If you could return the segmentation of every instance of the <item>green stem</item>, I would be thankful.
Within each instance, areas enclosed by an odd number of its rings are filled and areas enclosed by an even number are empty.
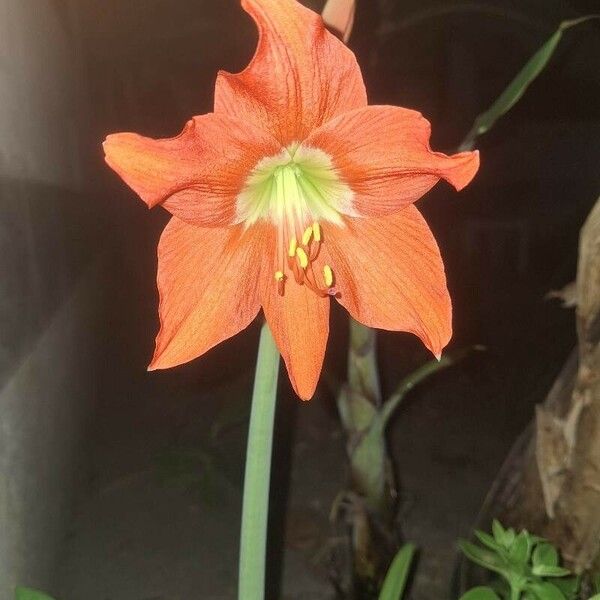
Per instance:
[[[263,600],[265,591],[266,550],[272,446],[279,366],[279,352],[266,322],[261,331],[255,377],[247,445],[240,544],[238,600]]]

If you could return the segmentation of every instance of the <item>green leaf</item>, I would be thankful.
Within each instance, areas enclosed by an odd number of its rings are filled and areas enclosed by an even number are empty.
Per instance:
[[[15,600],[53,600],[51,597],[41,592],[28,588],[19,586],[15,590]]]
[[[568,600],[575,600],[578,598],[578,594],[581,583],[581,576],[573,576],[571,577],[559,578],[555,579],[552,583],[559,589]]]
[[[505,530],[501,523],[495,518],[492,523],[492,531],[494,538],[498,544],[508,548],[514,539],[514,530]]]
[[[600,600],[600,594],[595,594],[597,595],[595,595],[588,599],[590,600]]]
[[[381,592],[379,596],[379,600],[400,600],[403,596],[415,551],[415,546],[412,544],[405,544],[396,555],[386,575]]]
[[[556,566],[536,565],[532,569],[532,573],[537,576],[542,577],[563,577],[571,574],[569,570],[561,567]]]
[[[540,565],[552,567],[556,567],[559,563],[559,559],[557,551],[551,544],[545,543],[540,543],[535,548],[533,552],[532,559],[534,567]]]
[[[521,531],[515,538],[509,549],[509,557],[512,563],[516,565],[525,565],[529,559],[532,544],[529,535],[527,531]]]
[[[578,24],[594,18],[598,18],[598,15],[592,15],[581,18],[562,22],[555,33],[541,46],[527,62],[496,100],[488,109],[477,117],[470,131],[461,146],[461,150],[471,150],[476,138],[490,130],[499,118],[508,112],[522,97],[529,86],[539,75],[547,65],[554,53],[562,37],[564,31]]]
[[[505,564],[497,554],[489,550],[477,546],[465,540],[459,540],[459,547],[468,559],[477,564],[483,567],[507,577],[509,575]]]
[[[596,573],[593,578],[595,591],[599,594],[600,594],[600,573]]]
[[[492,550],[496,552],[501,552],[503,549],[503,544],[498,542],[495,538],[489,535],[484,532],[479,530],[475,530],[474,534],[479,540],[483,544]]]
[[[526,588],[530,591],[540,600],[566,600],[565,595],[556,586],[549,582],[543,582],[541,583],[532,583]]]
[[[381,417],[385,426],[395,411],[409,392],[415,387],[434,374],[455,364],[471,354],[475,350],[483,350],[483,346],[473,346],[444,354],[440,360],[435,359],[428,362],[414,371],[402,380],[394,392],[385,402],[381,412]]]
[[[492,532],[495,538],[498,543],[503,543],[506,534],[505,530],[501,524],[497,519],[494,519],[492,523]]]
[[[459,600],[500,600],[500,598],[490,587],[477,587],[470,590],[463,595]]]

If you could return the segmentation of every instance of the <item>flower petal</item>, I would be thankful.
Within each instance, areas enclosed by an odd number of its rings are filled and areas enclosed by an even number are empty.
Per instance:
[[[324,298],[319,296],[304,285],[299,285],[292,279],[286,282],[284,295],[279,295],[272,274],[269,279],[264,282],[262,300],[265,316],[280,352],[285,362],[293,388],[301,399],[308,400],[313,396],[321,372],[329,331],[329,321],[330,301],[329,297]]]
[[[387,106],[369,106],[339,116],[312,133],[304,144],[316,147],[326,152],[331,157],[342,178],[355,192],[353,207],[358,214],[372,216],[391,214],[418,200],[442,178],[459,190],[468,184],[477,172],[479,165],[479,152],[465,152],[449,156],[431,150],[429,145],[430,124],[420,113],[399,107]]]
[[[426,222],[414,206],[409,206],[397,214],[386,217],[347,219],[347,226],[343,228],[331,227],[327,229],[327,248],[335,276],[335,284],[339,292],[338,300],[356,320],[368,326],[395,331],[406,331],[416,334],[437,357],[451,337],[451,303],[447,288],[443,265],[437,244]]]
[[[239,74],[219,73],[215,90],[215,112],[226,114],[261,127],[270,132],[285,146],[304,139],[310,131],[338,115],[367,104],[366,93],[360,69],[352,52],[338,39],[325,28],[321,17],[295,0],[242,0],[242,5],[255,21],[259,30],[259,39],[256,52],[249,66]]]
[[[158,248],[159,263],[157,280],[160,296],[159,312],[161,327],[157,337],[154,357],[149,367],[150,370],[168,368],[187,362],[201,355],[220,342],[234,335],[249,325],[260,309],[258,285],[264,246],[268,243],[269,233],[259,226],[244,230],[242,226],[227,228],[203,228],[188,224],[174,217],[170,220],[161,237]]]
[[[247,124],[225,116],[212,113],[192,118],[177,137],[166,139],[152,139],[132,133],[122,133],[109,135],[104,143],[106,161],[141,198],[150,208],[160,203],[175,216],[191,223],[204,226],[222,226],[236,222],[236,197],[243,185],[248,173],[262,157],[281,151],[277,142],[267,134]]]

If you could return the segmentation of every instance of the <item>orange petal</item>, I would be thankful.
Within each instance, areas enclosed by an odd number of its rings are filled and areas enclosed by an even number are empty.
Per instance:
[[[340,294],[338,300],[356,320],[368,326],[395,331],[406,331],[416,334],[438,358],[451,337],[451,303],[447,288],[443,265],[437,244],[426,222],[414,206],[410,206],[394,215],[375,218],[347,219],[345,228],[327,228],[327,249],[336,280],[336,286]]]
[[[215,97],[215,112],[231,115],[245,122],[253,123],[272,133],[285,147],[294,141],[301,141],[312,130],[339,114],[367,105],[366,93],[361,73],[353,53],[338,39],[325,28],[321,17],[295,0],[242,0],[242,5],[255,21],[260,32],[257,50],[249,66],[239,74],[220,72],[216,82]]]
[[[430,124],[419,112],[392,106],[369,106],[339,116],[311,134],[304,144],[320,148],[331,156],[342,177],[355,193],[354,208],[357,213],[368,216],[375,216],[391,214],[416,201],[442,178],[459,190],[466,186],[477,172],[479,165],[479,152],[465,152],[449,156],[431,150],[429,145]]]
[[[110,134],[104,143],[106,161],[141,198],[150,207],[162,203],[164,207],[179,218],[194,224],[208,226],[221,226],[236,222],[235,200],[249,172],[263,156],[277,153],[280,149],[276,142],[267,134],[248,125],[222,115],[208,114],[195,117],[187,123],[181,134],[174,138],[157,140],[130,133]]]
[[[258,285],[264,246],[268,243],[268,236],[260,226],[244,230],[242,226],[227,228],[203,228],[188,224],[174,217],[168,224],[161,237],[158,248],[159,265],[157,278],[160,297],[159,313],[161,326],[157,339],[154,357],[149,367],[150,370],[168,368],[187,362],[201,355],[214,346],[248,326],[260,309]]]
[[[279,296],[273,277],[273,269],[263,285],[262,301],[264,313],[280,352],[285,362],[293,388],[301,399],[308,400],[313,396],[321,371],[328,337],[330,302],[329,297],[323,298],[303,285],[297,285],[292,276],[286,281],[284,294]]]
[[[323,19],[326,25],[335,31],[339,33],[343,41],[346,42],[349,40],[353,27],[356,8],[355,0],[327,0],[322,12]]]

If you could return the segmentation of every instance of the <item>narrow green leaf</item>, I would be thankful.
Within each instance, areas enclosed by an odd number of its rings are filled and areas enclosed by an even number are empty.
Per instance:
[[[461,145],[461,150],[471,150],[476,138],[490,130],[499,118],[508,112],[522,97],[529,86],[539,75],[547,65],[554,53],[562,37],[564,31],[583,22],[599,17],[599,15],[592,15],[581,18],[562,22],[555,33],[536,51],[496,100],[488,109],[477,117],[470,131]]]
[[[505,546],[507,539],[507,532],[498,520],[494,519],[492,523],[492,531],[494,538],[498,544]]]
[[[551,544],[545,543],[540,543],[535,548],[532,556],[532,560],[534,567],[540,565],[551,567],[556,567],[559,563],[559,559],[557,551]]]
[[[19,586],[15,590],[15,600],[53,600],[51,597],[41,592],[28,588]]]
[[[498,573],[506,577],[508,576],[508,572],[504,563],[497,554],[489,550],[481,548],[465,540],[459,540],[459,547],[468,559],[477,564],[487,569]]]
[[[507,546],[511,546],[514,541],[516,537],[516,533],[514,528],[510,528],[506,530],[506,534]]]
[[[536,565],[532,569],[532,573],[540,577],[563,577],[571,574],[569,570],[558,566]]]
[[[399,600],[402,598],[410,572],[411,565],[415,554],[415,546],[412,544],[405,544],[396,555],[386,575],[381,592],[379,596],[379,600]]]
[[[388,399],[382,408],[381,417],[385,426],[393,414],[404,398],[412,389],[432,375],[444,369],[453,365],[463,359],[475,350],[483,350],[483,346],[474,346],[468,348],[459,350],[455,352],[444,354],[440,360],[431,360],[410,374],[401,381],[396,390]]]
[[[595,590],[598,594],[600,594],[600,573],[598,573],[593,576]]]
[[[600,600],[600,594],[596,594],[590,598],[588,599],[591,600]]]
[[[496,540],[495,538],[484,532],[479,530],[475,530],[474,534],[479,540],[483,544],[495,552],[501,552],[503,549],[503,545]]]
[[[463,595],[459,600],[500,600],[500,598],[490,587],[477,587],[470,590]]]

